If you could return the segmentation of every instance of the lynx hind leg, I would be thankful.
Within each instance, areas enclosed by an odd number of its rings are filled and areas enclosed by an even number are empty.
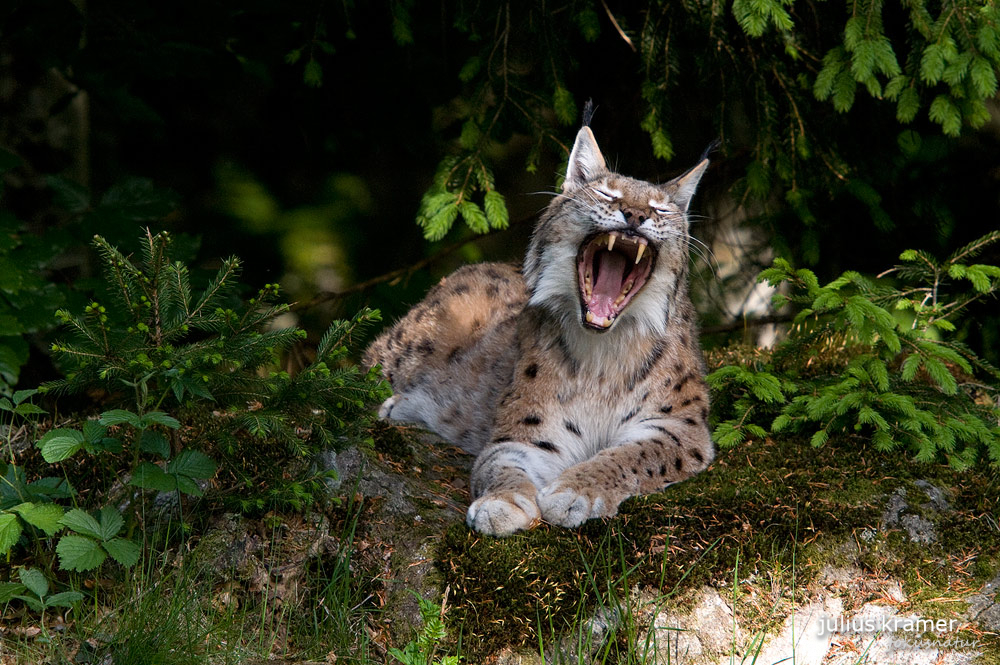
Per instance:
[[[377,338],[364,353],[364,361],[369,367],[380,363],[384,375],[397,393],[404,392],[436,369],[447,369],[448,364],[459,360],[462,353],[476,344],[488,330],[500,322],[520,312],[526,299],[525,287],[519,269],[509,264],[484,263],[466,266],[444,278],[428,292],[427,296],[392,327]]]

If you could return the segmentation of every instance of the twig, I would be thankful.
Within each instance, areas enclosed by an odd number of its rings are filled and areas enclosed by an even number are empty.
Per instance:
[[[605,0],[601,0],[601,3],[614,27],[622,38],[634,53],[638,51],[632,41],[622,29],[612,13]]]

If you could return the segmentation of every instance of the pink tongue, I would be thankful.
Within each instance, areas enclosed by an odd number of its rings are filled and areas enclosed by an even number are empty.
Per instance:
[[[614,303],[622,289],[628,261],[624,255],[616,252],[599,251],[598,255],[599,259],[596,279],[588,306],[589,310],[597,316],[610,318],[615,311]]]

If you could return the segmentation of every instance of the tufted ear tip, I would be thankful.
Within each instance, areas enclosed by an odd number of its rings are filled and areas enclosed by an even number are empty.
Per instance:
[[[607,171],[606,163],[591,129],[587,126],[583,126],[578,133],[568,161],[566,176],[562,188],[563,192],[583,185],[595,179]]]
[[[673,202],[679,206],[683,211],[686,211],[701,179],[710,162],[708,158],[703,157],[700,162],[685,173],[667,183],[664,187]]]

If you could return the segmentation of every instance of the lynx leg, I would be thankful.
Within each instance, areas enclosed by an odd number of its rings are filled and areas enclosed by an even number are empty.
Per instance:
[[[539,488],[552,481],[561,471],[557,464],[557,456],[550,452],[525,443],[513,442],[504,442],[489,446],[478,456],[472,471],[472,492],[475,499],[468,509],[466,522],[475,530],[489,535],[504,536],[531,527],[541,516],[535,497]]]
[[[713,458],[714,452],[707,430],[703,428],[690,428],[693,432],[684,432],[678,427],[681,437],[664,427],[657,427],[658,435],[638,442],[627,443],[603,450],[593,457],[567,469],[553,482],[544,486],[537,495],[538,506],[545,521],[567,527],[575,527],[592,518],[613,516],[617,514],[620,503],[631,496],[658,492],[705,469]]]

